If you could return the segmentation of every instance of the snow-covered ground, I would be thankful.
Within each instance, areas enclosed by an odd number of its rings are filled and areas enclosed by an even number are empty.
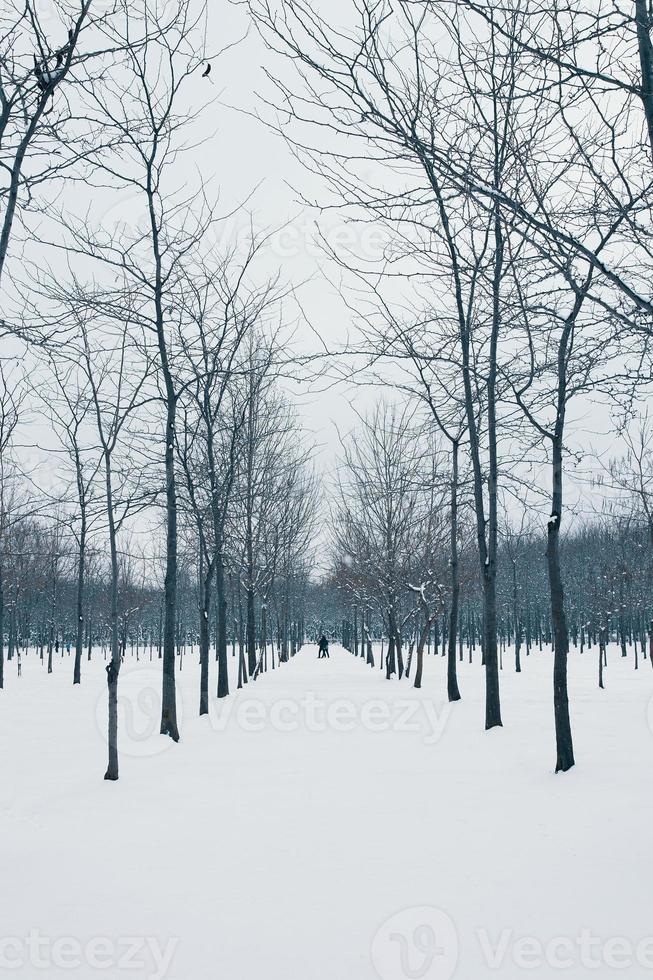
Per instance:
[[[72,688],[72,658],[56,659],[49,677],[34,654],[25,658],[22,679],[8,663],[5,691],[0,693],[0,977],[152,978],[173,980],[371,980],[519,978],[649,976],[653,970],[652,853],[653,670],[646,660],[637,672],[611,648],[604,692],[598,689],[595,651],[571,657],[571,685],[577,769],[555,777],[549,651],[526,658],[522,675],[502,671],[504,730],[483,732],[483,674],[480,665],[459,665],[463,701],[451,708],[443,702],[444,660],[428,657],[421,693],[405,682],[388,681],[337,646],[325,662],[308,646],[294,659],[227,700],[207,718],[197,719],[198,667],[188,656],[180,676],[182,740],[177,746],[157,734],[159,686],[158,663],[127,661],[121,676],[121,779],[105,784],[105,689],[103,660],[85,663],[82,687]]]

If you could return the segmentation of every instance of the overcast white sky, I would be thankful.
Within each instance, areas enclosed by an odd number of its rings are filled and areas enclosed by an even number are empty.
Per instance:
[[[333,284],[339,278],[336,268],[328,268],[316,237],[316,222],[330,240],[342,231],[342,224],[335,216],[327,217],[301,204],[293,188],[298,188],[312,200],[324,195],[324,187],[295,160],[285,141],[249,114],[272,115],[262,104],[259,94],[272,98],[272,88],[261,69],[268,56],[255,30],[251,28],[242,43],[215,62],[212,77],[216,106],[205,115],[215,132],[201,152],[203,173],[215,175],[226,211],[255,192],[250,204],[258,228],[283,229],[273,237],[268,259],[271,269],[279,267],[285,280],[299,284],[298,296],[311,328],[300,327],[295,343],[304,351],[320,351],[321,339],[331,350],[342,345],[351,329],[351,316]],[[339,435],[355,425],[356,417],[348,405],[352,400],[361,408],[372,401],[372,394],[348,385],[331,387],[326,365],[320,365],[321,379],[288,388],[299,405],[304,423],[319,448],[319,470],[330,472],[339,448]],[[218,48],[247,32],[248,19],[243,8],[222,0],[211,0],[208,47]],[[343,17],[348,6],[345,0],[320,1],[315,5],[328,10],[331,18]],[[226,225],[225,234],[239,225],[236,219]]]

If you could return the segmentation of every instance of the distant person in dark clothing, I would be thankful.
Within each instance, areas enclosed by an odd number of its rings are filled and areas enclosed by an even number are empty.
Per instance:
[[[318,659],[323,658],[329,658],[329,648],[328,641],[324,633],[319,640],[318,649]]]

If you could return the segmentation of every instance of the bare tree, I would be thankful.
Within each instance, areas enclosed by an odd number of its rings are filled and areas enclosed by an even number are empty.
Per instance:
[[[385,664],[387,679],[397,672],[400,680],[404,672],[401,626],[409,583],[414,582],[414,558],[428,550],[428,528],[431,518],[429,488],[422,477],[424,461],[429,455],[427,447],[419,445],[420,438],[414,424],[414,409],[398,409],[382,403],[370,417],[362,419],[362,433],[352,436],[346,445],[336,508],[332,519],[334,550],[341,564],[340,575],[372,596],[384,619],[388,637],[388,647]]]
[[[108,765],[104,779],[114,781],[119,777],[118,736],[118,684],[121,662],[119,631],[119,592],[120,570],[118,537],[127,517],[143,504],[138,478],[134,483],[132,466],[127,462],[131,448],[125,449],[121,442],[128,434],[128,422],[141,403],[142,391],[148,375],[148,366],[137,363],[135,371],[130,359],[132,348],[128,324],[118,337],[115,350],[103,355],[102,351],[107,349],[97,328],[91,336],[88,323],[81,321],[80,326],[80,358],[89,386],[101,454],[104,482],[104,500],[110,555],[110,618],[111,658],[107,668],[108,702]]]
[[[226,526],[233,488],[238,474],[237,458],[249,412],[244,392],[248,375],[246,341],[254,329],[261,329],[269,311],[280,299],[275,281],[270,280],[257,287],[252,280],[254,263],[267,240],[253,236],[241,257],[232,250],[215,269],[207,268],[201,282],[196,267],[188,280],[186,290],[187,322],[181,328],[180,345],[184,355],[181,372],[190,376],[183,384],[184,428],[183,444],[178,443],[189,501],[197,527],[202,555],[202,598],[200,603],[202,676],[201,681],[200,714],[208,712],[208,659],[211,595],[214,579],[216,587],[218,698],[229,694],[227,659],[227,602],[224,553]]]
[[[184,271],[197,256],[200,243],[211,227],[213,215],[205,203],[202,187],[185,194],[168,192],[174,163],[183,149],[182,127],[194,118],[181,107],[187,83],[197,73],[206,56],[203,37],[204,5],[182,0],[166,11],[147,0],[135,4],[120,0],[116,16],[102,29],[115,48],[123,50],[122,72],[99,92],[91,86],[87,92],[104,125],[121,143],[120,169],[114,162],[104,165],[105,171],[121,190],[134,194],[134,210],[145,220],[142,230],[136,227],[117,241],[80,223],[67,225],[74,241],[67,246],[69,252],[88,255],[119,275],[120,286],[96,294],[94,302],[108,316],[137,322],[152,339],[158,362],[157,374],[165,416],[163,453],[165,476],[166,528],[166,566],[163,636],[163,665],[161,733],[179,741],[176,712],[175,649],[177,598],[177,527],[176,416],[180,393],[176,385],[175,360],[178,353],[172,328],[184,317],[183,295]]]

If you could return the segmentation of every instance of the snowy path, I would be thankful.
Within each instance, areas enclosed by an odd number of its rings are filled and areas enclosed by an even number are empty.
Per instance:
[[[554,777],[549,654],[532,655],[521,674],[502,672],[505,730],[483,733],[481,667],[461,665],[462,702],[450,710],[442,702],[444,662],[428,657],[423,691],[393,682],[337,647],[325,662],[308,646],[294,660],[223,703],[226,714],[196,719],[198,667],[188,658],[180,678],[183,695],[182,741],[176,746],[148,731],[148,711],[156,708],[157,664],[127,665],[121,683],[133,716],[124,716],[120,782],[103,783],[103,665],[99,660],[87,669],[81,690],[70,687],[68,663],[57,663],[51,678],[29,657],[20,684],[12,675],[0,702],[2,877],[0,930],[14,945],[0,948],[0,964],[20,963],[7,977],[153,977],[180,980],[370,980],[518,978],[650,976],[653,958],[651,903],[653,804],[650,779],[653,741],[647,717],[653,674],[647,662],[637,674],[612,651],[605,693],[596,690],[593,655],[574,658],[572,676],[578,768],[566,776]],[[619,959],[618,936],[633,947],[626,969],[616,969]],[[27,951],[30,929],[45,941],[39,952]],[[137,969],[127,969],[128,938]],[[53,947],[52,940],[69,937],[73,945]],[[500,943],[499,959],[492,969],[491,950]],[[161,950],[173,960],[157,967]],[[97,937],[109,940],[100,956]],[[47,975],[34,957],[46,957]],[[428,926],[437,932],[434,952]]]

